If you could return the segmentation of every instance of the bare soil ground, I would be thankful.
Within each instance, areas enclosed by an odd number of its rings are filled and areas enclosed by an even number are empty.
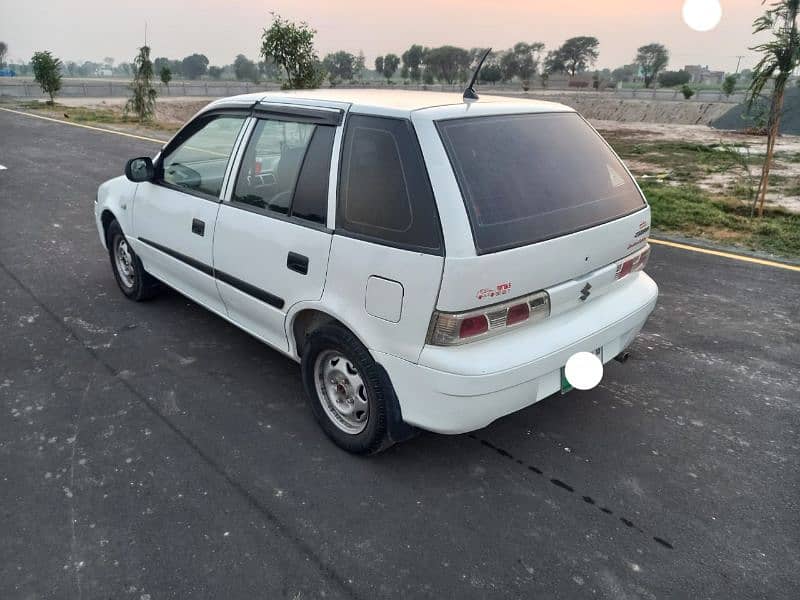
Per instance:
[[[656,150],[661,144],[668,148],[669,143],[692,144],[708,147],[718,146],[720,151],[739,152],[743,159],[741,163],[731,165],[723,170],[710,169],[692,181],[697,186],[712,193],[722,194],[751,184],[756,186],[760,172],[760,163],[766,150],[766,137],[745,134],[740,132],[720,130],[704,125],[645,123],[629,123],[601,120],[592,120],[592,124],[612,143],[633,173],[640,179],[656,179],[677,184],[686,182],[674,177],[675,172],[692,165],[681,164],[680,156],[673,153],[668,156]],[[776,143],[776,158],[771,171],[771,183],[767,198],[767,204],[777,207],[782,207],[794,213],[800,213],[800,136],[782,135]],[[641,154],[628,154],[625,150],[632,146],[642,148]]]

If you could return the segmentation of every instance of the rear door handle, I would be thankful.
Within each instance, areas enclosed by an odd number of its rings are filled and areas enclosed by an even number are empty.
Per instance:
[[[309,260],[306,256],[293,252],[289,252],[287,258],[287,268],[304,275],[307,275],[308,271]]]
[[[205,227],[205,223],[200,220],[196,218],[192,220],[192,228],[191,226],[192,233],[196,234],[200,236],[204,236]]]

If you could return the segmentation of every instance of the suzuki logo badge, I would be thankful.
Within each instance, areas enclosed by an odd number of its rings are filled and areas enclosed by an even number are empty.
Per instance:
[[[580,301],[583,302],[589,297],[591,293],[590,291],[592,287],[590,283],[586,283],[586,285],[582,288],[580,296]]]

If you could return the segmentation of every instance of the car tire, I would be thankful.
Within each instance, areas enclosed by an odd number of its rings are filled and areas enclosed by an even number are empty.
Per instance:
[[[366,455],[378,453],[393,445],[389,432],[390,407],[397,405],[393,389],[385,372],[374,360],[365,346],[346,328],[336,325],[326,325],[313,332],[307,339],[302,356],[302,377],[308,401],[313,414],[328,437],[341,448],[355,454]]]
[[[113,220],[110,224],[107,231],[107,245],[113,273],[119,288],[127,298],[136,301],[142,301],[154,297],[160,290],[160,283],[145,271],[139,258],[130,246],[117,221]]]

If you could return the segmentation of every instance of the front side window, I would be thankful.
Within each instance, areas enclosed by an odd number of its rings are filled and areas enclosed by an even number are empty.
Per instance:
[[[356,115],[349,117],[344,137],[337,214],[337,228],[387,244],[409,249],[437,252],[442,249],[440,227],[433,194],[413,127],[409,120]]]
[[[244,116],[215,116],[203,121],[200,127],[168,152],[161,161],[162,178],[165,183],[194,192],[198,192],[217,198],[220,194],[225,173],[234,145],[244,121]]]
[[[271,120],[258,120],[244,155],[231,201],[255,208],[288,215],[302,166],[317,126],[313,124]]]

